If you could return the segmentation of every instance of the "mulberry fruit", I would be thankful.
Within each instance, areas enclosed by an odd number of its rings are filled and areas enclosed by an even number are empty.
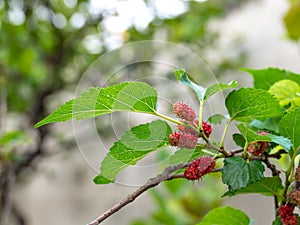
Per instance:
[[[296,182],[300,182],[300,166],[298,166],[295,173],[295,180]]]
[[[197,137],[189,133],[181,133],[181,135],[177,146],[181,148],[194,149],[196,146],[198,139]]]
[[[294,190],[290,192],[289,192],[287,196],[289,204],[290,203],[296,205],[299,207],[300,205],[300,191],[298,190]]]
[[[198,180],[203,176],[208,173],[212,171],[215,166],[215,162],[213,158],[209,156],[204,156],[197,159],[186,169],[184,173],[184,177],[189,180]]]
[[[211,125],[203,121],[202,124],[202,128],[204,133],[207,138],[209,138],[210,134],[212,133],[212,129]]]
[[[283,205],[285,206],[280,206],[279,211],[279,215],[283,224],[284,225],[298,225],[298,220],[296,215],[294,214],[293,213],[293,207],[289,205]]]
[[[194,121],[196,117],[196,115],[194,111],[190,106],[183,102],[176,102],[173,106],[173,111],[176,116],[181,119],[185,121],[190,122]]]
[[[254,155],[255,156],[257,156],[261,154],[266,150],[269,145],[268,142],[258,141],[256,142],[250,143],[248,146],[248,152]],[[257,134],[261,135],[265,135],[268,134],[268,133],[264,131],[261,131]]]
[[[181,133],[179,132],[175,132],[169,135],[169,143],[173,146],[177,146],[179,142],[181,135]]]
[[[178,130],[185,133],[189,133],[195,136],[199,136],[197,131],[186,125],[178,125]],[[199,123],[199,121],[197,120],[192,121],[194,122],[189,122],[189,124],[197,129],[198,129]]]
[[[264,152],[267,147],[268,147],[268,143],[266,142],[259,142],[261,141],[257,142],[251,143],[248,145],[248,152],[254,155],[254,156],[258,156],[259,155],[263,152]]]

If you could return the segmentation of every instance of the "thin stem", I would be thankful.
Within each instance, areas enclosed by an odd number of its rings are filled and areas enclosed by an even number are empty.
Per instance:
[[[293,181],[294,177],[293,176],[295,168],[295,166],[294,162],[297,155],[298,149],[296,150],[294,150],[293,155],[291,159],[291,161],[288,169],[285,173],[285,179],[286,177],[285,181],[284,194],[283,193],[284,198],[283,203],[287,202],[286,201],[286,196],[288,189],[290,185]]]
[[[178,120],[176,120],[172,118],[165,115],[161,114],[157,112],[155,112],[155,115],[159,117],[174,123],[185,126],[186,127],[190,128],[196,131],[197,132],[199,132],[199,130],[190,124],[182,122]]]
[[[205,149],[202,149],[202,152],[206,153],[213,156],[214,157],[216,157],[218,154],[211,152]]]
[[[224,143],[225,139],[229,126],[231,122],[231,118],[228,120],[227,121],[224,129],[220,143],[220,148],[224,148]]]
[[[207,147],[208,149],[212,149],[217,151],[219,152],[226,157],[229,157],[235,155],[232,153],[228,152],[224,149],[223,148],[219,148],[214,145],[208,140],[207,141]]]
[[[117,204],[110,209],[108,210],[96,219],[88,224],[89,225],[97,225],[99,224],[118,211],[124,207],[128,204],[134,201],[136,198],[149,189],[154,187],[164,181],[176,179],[185,177],[182,175],[184,174],[171,174],[174,172],[180,169],[187,167],[191,163],[182,163],[184,164],[179,164],[170,166],[165,169],[162,173],[148,180],[145,184],[129,195]]]
[[[290,173],[289,178],[290,183],[292,183],[294,180],[295,164],[295,159],[297,155],[299,149],[298,149],[296,150],[295,150],[291,160],[290,168],[288,169],[290,169]]]
[[[169,121],[180,125],[184,125],[184,123],[180,121],[167,116],[159,113],[157,112],[155,112],[155,115],[161,118]]]
[[[202,125],[203,115],[203,111],[204,101],[200,100],[199,113],[199,129],[202,133]]]
[[[248,145],[249,145],[248,141],[246,141],[244,146],[243,153],[242,154],[245,159],[247,156]]]

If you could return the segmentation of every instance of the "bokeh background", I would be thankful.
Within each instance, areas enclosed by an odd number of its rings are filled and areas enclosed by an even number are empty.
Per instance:
[[[79,124],[80,130],[70,122],[45,126],[38,129],[33,128],[34,124],[64,102],[72,98],[85,88],[97,85],[103,86],[128,80],[141,80],[149,83],[157,88],[161,97],[162,111],[170,113],[171,104],[177,100],[184,100],[197,107],[192,94],[180,88],[173,83],[172,71],[176,65],[186,68],[193,77],[204,86],[215,80],[225,82],[235,78],[242,85],[251,86],[252,78],[238,69],[242,67],[258,68],[277,67],[300,73],[300,0],[289,0],[222,0],[191,1],[169,0],[40,0],[0,0],[0,180],[0,225],[45,225],[86,224],[112,206],[164,167],[164,160],[174,149],[161,151],[121,175],[117,183],[98,187],[92,181],[106,152],[116,139],[129,127],[153,118],[115,114],[94,120],[101,140],[101,145],[90,137],[84,122]],[[254,195],[220,199],[225,190],[217,174],[194,183],[179,180],[166,183],[144,195],[103,223],[107,225],[116,224],[147,225],[191,225],[199,221],[208,210],[223,204],[231,205],[245,211],[256,225],[270,224],[274,217],[272,198]],[[215,107],[222,102],[222,96],[217,96],[205,113],[223,109]],[[157,44],[140,46],[133,42],[151,40]],[[217,136],[222,125],[214,127]],[[156,62],[148,62],[144,60],[152,57]],[[127,63],[135,60],[140,63]],[[194,62],[196,54],[199,58]]]

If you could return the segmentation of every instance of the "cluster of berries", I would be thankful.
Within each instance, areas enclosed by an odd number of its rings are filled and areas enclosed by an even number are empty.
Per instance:
[[[294,190],[290,192],[289,192],[287,196],[287,198],[288,202],[292,204],[293,205],[297,205],[295,206],[300,207],[300,190]]]
[[[296,182],[300,182],[300,167],[298,166],[295,173],[295,180]]]
[[[293,213],[293,208],[292,206],[287,204],[287,205],[280,206],[279,211],[279,215],[281,219],[283,225],[298,225],[298,220],[297,216]]]
[[[173,110],[175,115],[185,124],[183,125],[178,125],[178,132],[173,132],[175,133],[170,134],[169,139],[170,144],[173,146],[177,146],[181,148],[194,149],[196,146],[199,137],[202,137],[203,134],[199,134],[198,130],[199,126],[199,122],[196,118],[196,115],[194,111],[190,106],[183,102],[176,102],[173,106]],[[202,127],[204,135],[208,138],[211,134],[212,130],[211,126],[207,123],[206,122],[202,122]]]
[[[205,122],[202,122],[202,132],[199,131],[199,122],[196,118],[196,115],[194,111],[190,106],[183,102],[176,102],[173,106],[173,111],[176,116],[180,119],[180,121],[184,123],[183,125],[178,125],[178,131],[170,134],[169,139],[169,143],[173,146],[177,146],[181,148],[193,149],[195,148],[199,138],[205,135],[208,139],[212,131],[211,125]],[[204,156],[199,158],[192,162],[190,166],[186,169],[184,173],[184,177],[189,180],[199,180],[203,176],[213,170],[215,166],[215,162],[213,158],[209,156]]]
[[[213,170],[215,166],[215,162],[213,158],[209,156],[204,156],[202,157],[201,157],[192,162],[192,164],[186,169],[184,173],[184,177],[189,180],[198,180],[203,176],[208,173],[209,173]]]
[[[283,225],[298,225],[298,220],[297,215],[293,213],[294,208],[296,205],[299,209],[300,205],[300,190],[294,189],[296,190],[290,191],[287,195],[287,199],[288,203],[285,205],[280,206],[279,211],[279,215],[281,219]],[[295,180],[296,182],[300,182],[300,168],[299,166],[296,170],[295,175]]]
[[[248,152],[255,156],[257,156],[261,154],[266,150],[268,146],[268,142],[258,141],[256,142],[250,143],[248,146]],[[261,135],[265,135],[269,133],[262,131],[257,134]]]

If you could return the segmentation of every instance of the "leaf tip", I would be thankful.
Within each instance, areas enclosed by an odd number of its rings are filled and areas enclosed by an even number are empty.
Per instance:
[[[176,68],[174,70],[175,78],[176,76],[177,80],[180,80],[182,75],[186,73],[186,71],[184,69]]]
[[[231,81],[227,84],[233,87],[237,87],[239,85],[238,82],[239,81],[233,80]]]
[[[99,176],[96,176],[93,180],[95,184],[108,184],[113,182],[113,181],[108,179],[101,175],[97,175]]]
[[[36,128],[36,129],[46,124],[43,122],[43,120],[40,121],[34,124],[34,128]]]

